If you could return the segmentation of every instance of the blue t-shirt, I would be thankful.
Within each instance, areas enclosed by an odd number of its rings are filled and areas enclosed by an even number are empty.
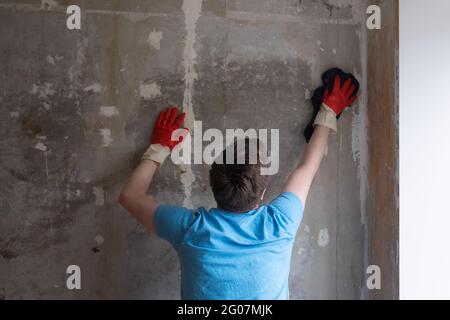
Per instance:
[[[289,299],[289,291],[288,280],[290,269],[291,254],[295,236],[303,216],[303,206],[299,198],[294,193],[284,192],[270,203],[246,213],[232,213],[215,208],[208,211],[203,208],[193,211],[182,207],[162,205],[158,207],[155,217],[156,231],[159,236],[171,243],[179,255],[181,268],[181,298],[192,300],[197,299],[232,300],[262,300]]]

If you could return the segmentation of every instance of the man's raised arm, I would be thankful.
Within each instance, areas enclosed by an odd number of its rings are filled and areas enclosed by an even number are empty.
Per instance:
[[[135,218],[141,223],[151,232],[155,232],[155,222],[154,215],[158,205],[154,199],[146,194],[155,173],[159,165],[161,165],[170,154],[171,150],[182,140],[172,142],[171,138],[173,132],[181,127],[186,113],[179,114],[178,108],[169,108],[160,113],[155,125],[150,146],[144,154],[141,162],[131,175],[124,186],[119,197],[119,203]]]
[[[324,155],[327,144],[328,138],[330,132],[337,133],[337,122],[336,117],[342,113],[344,109],[352,104],[357,99],[356,95],[352,97],[355,91],[355,87],[349,78],[341,87],[341,81],[339,76],[335,76],[333,89],[331,93],[325,91],[323,102],[314,122],[315,128],[311,139],[297,167],[290,176],[284,187],[284,192],[292,192],[298,196],[305,205],[310,187]]]

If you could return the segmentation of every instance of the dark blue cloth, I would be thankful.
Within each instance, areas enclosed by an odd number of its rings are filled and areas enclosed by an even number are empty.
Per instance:
[[[321,105],[323,101],[323,97],[326,89],[330,92],[332,91],[335,77],[339,75],[341,79],[341,86],[349,79],[351,79],[353,85],[355,85],[355,90],[351,97],[356,96],[359,90],[360,86],[358,81],[353,74],[344,72],[344,71],[338,68],[333,68],[326,71],[322,76],[322,81],[323,85],[316,89],[313,94],[311,98],[311,102],[313,109],[312,117],[310,121],[304,131],[304,137],[308,143],[314,131],[314,122]],[[339,119],[340,115],[336,117]]]

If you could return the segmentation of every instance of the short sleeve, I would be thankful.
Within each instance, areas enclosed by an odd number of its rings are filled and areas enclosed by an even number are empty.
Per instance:
[[[279,221],[283,228],[292,234],[295,235],[303,217],[304,207],[299,197],[295,194],[291,192],[284,192],[272,201],[269,205],[271,207],[277,212],[280,217]]]
[[[172,245],[176,250],[185,235],[186,228],[192,215],[191,211],[183,207],[166,205],[160,205],[157,209],[155,215],[155,226],[156,232],[158,236],[172,244]]]

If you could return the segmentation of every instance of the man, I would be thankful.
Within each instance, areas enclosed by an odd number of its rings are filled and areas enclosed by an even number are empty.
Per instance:
[[[178,108],[168,109],[160,114],[153,132],[152,143],[123,189],[119,201],[122,206],[151,232],[155,232],[164,239],[170,242],[177,252],[180,259],[181,271],[181,299],[262,299],[266,300],[279,299],[289,299],[288,279],[290,270],[291,253],[296,233],[301,222],[309,189],[323,157],[330,131],[335,133],[337,129],[336,117],[356,100],[355,87],[349,78],[341,87],[341,79],[336,75],[331,93],[326,90],[321,108],[315,120],[315,130],[297,167],[291,174],[280,195],[270,203],[260,205],[267,185],[267,179],[260,173],[261,161],[254,164],[221,163],[217,161],[212,165],[210,173],[210,182],[218,207],[208,211],[204,207],[193,211],[182,207],[167,205],[160,205],[152,198],[146,194],[155,172],[172,150],[181,141],[172,141],[171,136],[174,131],[181,128],[185,114],[178,115]]]

